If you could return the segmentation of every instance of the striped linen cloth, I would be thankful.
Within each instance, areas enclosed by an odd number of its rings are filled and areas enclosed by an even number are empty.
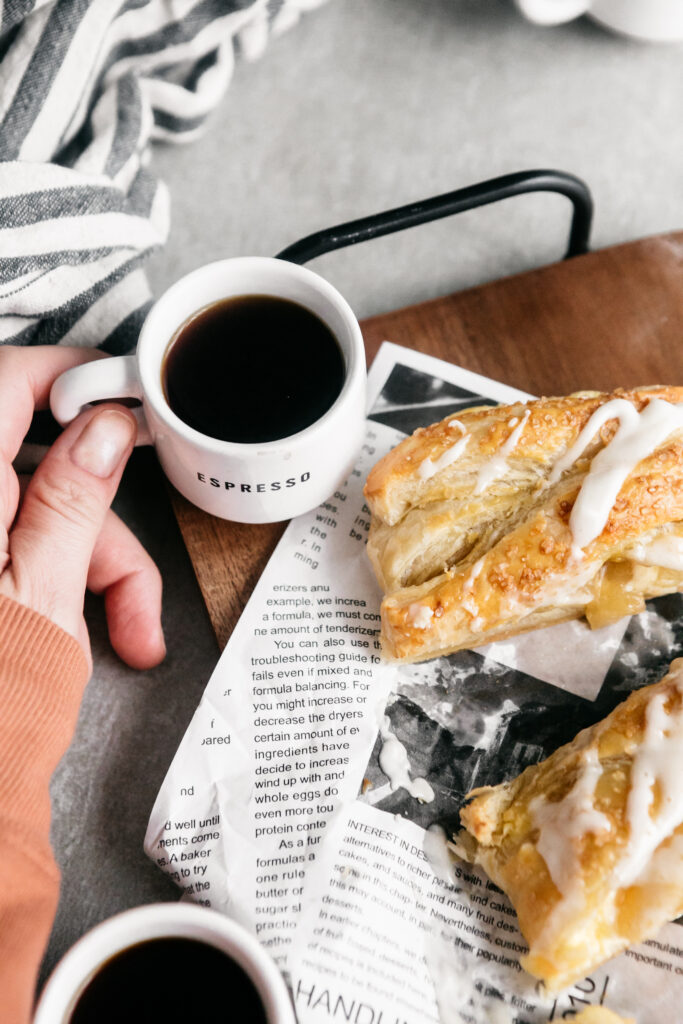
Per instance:
[[[262,53],[269,37],[293,25],[303,11],[317,6],[325,0],[5,0],[0,0],[0,343],[95,345],[114,355],[131,350],[152,298],[142,264],[151,251],[165,242],[169,227],[169,200],[166,188],[148,169],[152,140],[183,141],[194,139],[227,87],[237,53],[251,60]]]

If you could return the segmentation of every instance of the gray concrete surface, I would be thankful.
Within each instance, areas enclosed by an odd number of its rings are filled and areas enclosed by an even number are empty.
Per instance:
[[[274,42],[259,63],[239,63],[232,84],[205,137],[188,146],[157,148],[152,164],[169,185],[173,201],[173,228],[167,248],[153,259],[151,274],[156,293],[198,264],[233,254],[271,254],[313,230],[509,171],[543,165],[572,171],[588,181],[597,203],[593,243],[596,248],[683,226],[683,138],[679,129],[683,89],[683,48],[640,44],[605,33],[585,19],[558,29],[539,29],[522,21],[509,0],[334,0]],[[165,665],[145,675],[127,670],[109,650],[101,606],[94,600],[87,605],[95,663],[74,742],[54,779],[54,843],[63,874],[62,897],[42,976],[84,931],[113,912],[144,902],[177,898],[175,890],[142,854],[142,841],[151,804],[217,658],[217,647],[158,472],[149,453],[139,453],[127,474],[117,506],[160,564],[165,581],[165,622],[169,651]],[[343,291],[361,318],[557,259],[566,244],[569,206],[563,198],[535,195],[330,255],[312,264]]]

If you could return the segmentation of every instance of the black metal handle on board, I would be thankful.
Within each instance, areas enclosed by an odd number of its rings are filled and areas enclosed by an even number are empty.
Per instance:
[[[301,264],[328,252],[502,200],[513,196],[539,191],[559,193],[567,197],[574,205],[568,247],[564,259],[587,252],[593,212],[593,200],[587,185],[579,178],[564,172],[553,170],[532,170],[505,175],[421,201],[352,221],[314,233],[287,247],[278,254],[278,258]]]

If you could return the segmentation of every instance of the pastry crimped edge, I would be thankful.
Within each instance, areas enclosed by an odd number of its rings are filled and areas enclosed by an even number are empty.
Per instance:
[[[480,865],[511,900],[529,949],[520,964],[553,991],[566,987],[609,958],[649,936],[683,912],[683,830],[683,820],[660,824],[667,807],[652,802],[655,836],[649,841],[652,849],[640,873],[621,882],[619,873],[629,856],[629,844],[643,841],[640,831],[633,837],[628,816],[636,762],[650,741],[655,712],[665,711],[676,741],[683,732],[683,659],[678,659],[661,681],[634,692],[602,721],[578,734],[576,738],[508,783],[472,790],[460,815],[465,830],[457,835],[457,848],[470,862]],[[557,821],[549,817],[551,834],[554,825],[565,877],[556,877],[538,848],[544,814],[555,806]],[[592,808],[572,807],[572,796],[590,760],[595,774]],[[595,812],[605,820],[571,834],[572,809],[575,814]],[[641,820],[635,828],[646,831],[649,820]],[[655,775],[653,794],[662,781]]]

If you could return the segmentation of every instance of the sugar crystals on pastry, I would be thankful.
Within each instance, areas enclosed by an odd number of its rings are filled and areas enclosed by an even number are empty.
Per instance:
[[[593,392],[468,411],[416,432],[381,460],[369,474],[365,492],[373,516],[367,551],[386,595],[382,607],[382,636],[387,655],[412,662],[503,638],[531,629],[584,615],[595,628],[642,609],[646,599],[683,588],[683,388],[662,386],[603,394]]]
[[[679,659],[662,681],[636,691],[604,720],[583,732],[540,764],[530,767],[513,781],[472,791],[460,817],[466,830],[459,838],[459,845],[509,896],[530,949],[521,965],[555,991],[584,976],[603,961],[651,935],[683,912],[683,659]]]

